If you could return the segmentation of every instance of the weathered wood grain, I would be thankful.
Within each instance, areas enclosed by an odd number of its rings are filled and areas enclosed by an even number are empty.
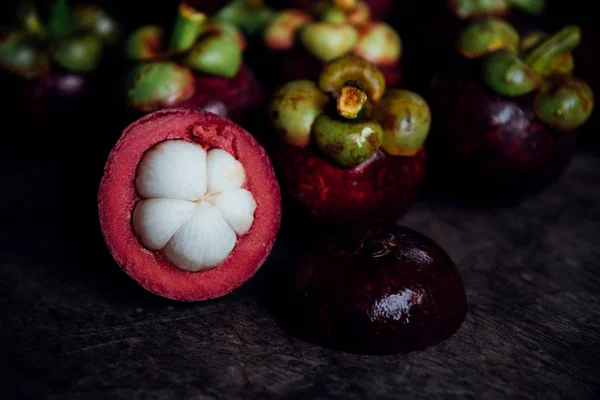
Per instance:
[[[429,198],[421,201],[401,222],[437,240],[455,260],[463,275],[471,308],[464,326],[450,340],[422,352],[391,356],[358,356],[332,351],[302,342],[283,331],[274,322],[261,295],[270,269],[285,267],[285,243],[281,242],[267,266],[246,286],[224,299],[201,304],[178,304],[149,295],[124,276],[108,255],[96,224],[94,187],[86,187],[75,211],[80,214],[69,223],[45,208],[3,216],[0,279],[0,369],[9,393],[22,397],[60,399],[153,399],[282,398],[314,399],[405,398],[489,398],[591,399],[598,396],[600,353],[600,159],[581,154],[562,180],[546,192],[510,210],[470,210]]]

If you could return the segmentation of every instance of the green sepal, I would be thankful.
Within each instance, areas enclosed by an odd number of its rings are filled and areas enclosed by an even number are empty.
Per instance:
[[[243,62],[243,56],[242,51],[237,40],[230,35],[226,34],[217,34],[206,37],[195,45],[190,51],[185,58],[185,63],[195,70],[209,74],[222,77],[229,78],[236,76]]]
[[[87,35],[70,37],[62,40],[57,41],[51,44],[51,53],[54,61],[63,68],[72,72],[76,72],[80,73],[89,72],[95,69],[100,62],[102,54],[103,47],[99,38],[93,35]]]
[[[22,31],[13,31],[0,38],[0,67],[14,74],[26,79],[32,79],[41,77],[48,73],[49,69],[49,61],[46,55],[35,45],[35,39],[29,33]]]
[[[138,65],[129,73],[127,80],[128,91],[127,89],[128,103],[131,107],[148,112],[168,107],[172,107],[191,97],[195,91],[195,80],[191,71],[187,68],[171,62],[152,62]]]
[[[518,53],[520,40],[518,32],[508,23],[503,20],[494,18],[472,21],[461,33],[458,40],[458,48],[462,55],[470,59],[478,58],[499,50],[506,50],[514,53]]]

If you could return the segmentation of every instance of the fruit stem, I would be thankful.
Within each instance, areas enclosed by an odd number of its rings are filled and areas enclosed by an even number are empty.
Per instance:
[[[171,51],[179,52],[187,50],[193,46],[204,28],[204,24],[207,18],[205,14],[198,11],[185,3],[181,3],[178,9],[178,13],[171,37],[170,48]]]
[[[26,29],[30,33],[40,38],[44,38],[46,34],[46,30],[40,21],[38,12],[34,4],[30,1],[24,1],[18,9],[19,18]]]
[[[581,38],[581,29],[577,26],[567,26],[557,33],[543,41],[526,56],[524,62],[537,72],[541,73],[549,68],[555,57],[563,53],[573,50],[579,45]]]
[[[66,0],[56,0],[56,2],[52,5],[48,22],[50,34],[53,38],[59,39],[63,39],[69,36],[73,30],[73,22],[71,18],[71,11]]]
[[[367,95],[361,85],[355,81],[347,81],[341,89],[337,99],[337,111],[339,115],[347,119],[356,119],[363,108],[367,100]]]

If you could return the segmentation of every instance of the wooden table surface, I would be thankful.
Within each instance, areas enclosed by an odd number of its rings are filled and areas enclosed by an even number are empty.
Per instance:
[[[119,270],[105,248],[95,220],[95,185],[74,179],[69,183],[56,183],[52,176],[53,166],[41,160],[4,166],[0,260],[0,370],[9,398],[127,399],[332,398],[491,398],[587,399],[599,396],[600,327],[600,157],[580,154],[561,181],[544,193],[512,209],[470,210],[441,201],[421,200],[401,222],[435,239],[455,260],[463,276],[471,309],[462,328],[449,340],[427,350],[404,355],[360,356],[333,351],[303,342],[287,334],[274,321],[262,297],[265,279],[273,268],[285,268],[285,244],[280,242],[265,268],[243,288],[220,300],[196,304],[182,304],[161,299],[142,290]]]

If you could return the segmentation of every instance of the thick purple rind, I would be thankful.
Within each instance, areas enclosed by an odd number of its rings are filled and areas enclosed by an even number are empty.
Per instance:
[[[448,338],[459,329],[465,319],[468,308],[463,282],[458,270],[446,252],[430,239],[407,228],[391,224],[385,224],[329,233],[316,248],[282,268],[283,272],[273,282],[271,295],[275,297],[272,309],[281,325],[303,339],[347,352],[367,354],[386,354],[412,351],[426,348]]]

